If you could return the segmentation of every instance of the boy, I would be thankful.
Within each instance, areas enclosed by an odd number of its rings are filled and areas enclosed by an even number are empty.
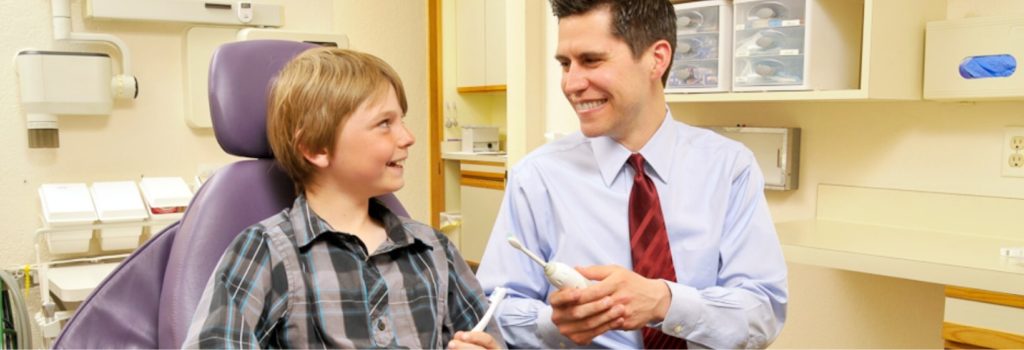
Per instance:
[[[425,225],[396,215],[372,197],[399,190],[404,184],[402,167],[415,138],[402,122],[408,107],[403,86],[396,72],[382,60],[369,54],[334,48],[317,48],[304,52],[289,62],[274,81],[268,101],[268,136],[276,159],[296,185],[298,195],[292,207],[247,229],[235,239],[222,258],[204,292],[185,343],[185,347],[222,348],[386,348],[495,347],[503,343],[494,324],[484,332],[457,332],[473,328],[488,307],[480,286],[459,254],[444,236]]]

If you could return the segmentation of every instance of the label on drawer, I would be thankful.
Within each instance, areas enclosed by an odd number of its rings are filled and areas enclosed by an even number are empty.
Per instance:
[[[784,49],[779,51],[779,55],[784,56],[799,55],[799,49]]]
[[[779,25],[783,27],[794,26],[800,26],[801,24],[801,20],[799,19],[794,19],[792,20],[787,20],[781,21],[781,25]]]

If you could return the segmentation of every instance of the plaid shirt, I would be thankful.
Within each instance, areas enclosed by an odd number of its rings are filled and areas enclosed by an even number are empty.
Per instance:
[[[208,348],[444,348],[456,331],[471,329],[483,315],[488,304],[475,277],[448,239],[428,226],[397,216],[375,200],[371,200],[370,215],[382,222],[388,239],[370,255],[356,236],[333,231],[328,223],[311,211],[304,196],[298,196],[292,207],[243,231],[224,254],[209,281],[197,309],[184,346]],[[491,323],[487,329],[499,344],[503,343],[495,324]]]

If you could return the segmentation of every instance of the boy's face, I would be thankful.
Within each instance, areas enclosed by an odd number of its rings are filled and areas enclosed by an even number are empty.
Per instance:
[[[583,14],[566,17],[559,20],[559,36],[556,57],[562,67],[561,86],[564,94],[577,114],[583,134],[589,137],[608,136],[618,140],[625,138],[636,122],[649,93],[652,62],[648,51],[638,59],[634,59],[629,47],[622,39],[614,37],[611,32],[611,14],[607,7],[600,7]]]
[[[383,96],[372,96],[362,103],[342,125],[327,170],[329,176],[338,182],[339,187],[358,192],[357,195],[375,196],[396,191],[404,187],[403,170],[409,147],[415,142],[414,137],[405,125],[403,119],[404,115],[400,106],[393,86],[389,85]]]

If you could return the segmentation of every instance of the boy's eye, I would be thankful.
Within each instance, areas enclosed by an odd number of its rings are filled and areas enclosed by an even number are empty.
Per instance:
[[[390,119],[387,119],[380,121],[377,126],[379,127],[388,128],[390,127],[391,121]]]

